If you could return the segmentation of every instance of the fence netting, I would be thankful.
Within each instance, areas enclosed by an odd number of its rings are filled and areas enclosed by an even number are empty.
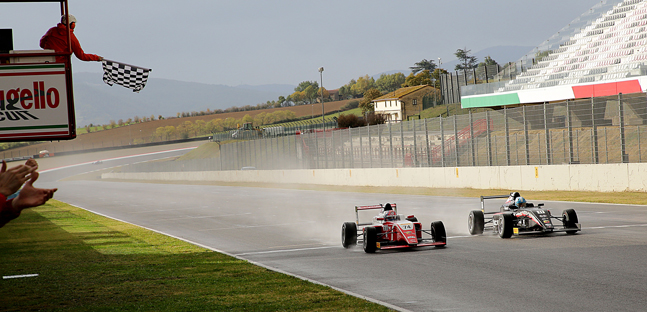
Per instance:
[[[599,164],[643,162],[647,140],[647,101],[646,94],[641,93],[521,106],[468,114],[416,120],[346,129],[297,129],[272,137],[233,141],[227,144],[221,144],[219,153],[208,159],[136,164],[123,168],[126,172],[241,170],[372,168],[496,166],[574,164]]]

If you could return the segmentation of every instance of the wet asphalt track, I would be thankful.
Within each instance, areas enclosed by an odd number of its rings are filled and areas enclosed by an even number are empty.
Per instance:
[[[480,207],[478,198],[436,197],[290,190],[220,186],[82,181],[57,181],[64,177],[124,163],[160,158],[161,153],[115,159],[118,155],[94,154],[72,160],[58,159],[41,160],[42,175],[36,186],[60,188],[55,198],[105,215],[159,231],[389,304],[402,310],[429,311],[646,311],[647,304],[647,206],[573,203],[542,201],[555,215],[567,208],[576,209],[583,231],[576,235],[522,236],[504,240],[490,233],[480,236],[469,236],[466,223],[469,211]],[[446,248],[427,247],[409,251],[381,251],[366,255],[361,248],[343,249],[340,243],[340,230],[342,222],[355,220],[353,206],[396,201],[400,213],[413,214],[427,227],[431,221],[442,220],[447,228],[448,244]],[[96,158],[112,160],[49,171],[48,167],[92,161]],[[152,152],[134,150],[123,154],[142,154]],[[167,155],[182,153],[187,151],[175,151]]]

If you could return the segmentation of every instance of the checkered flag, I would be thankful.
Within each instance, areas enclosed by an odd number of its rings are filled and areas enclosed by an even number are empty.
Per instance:
[[[111,86],[115,83],[134,90],[132,92],[138,92],[145,87],[149,73],[152,70],[135,66],[104,59],[102,63],[104,71],[103,80],[105,83]]]

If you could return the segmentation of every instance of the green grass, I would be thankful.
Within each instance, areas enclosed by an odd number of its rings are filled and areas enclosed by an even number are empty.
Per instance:
[[[0,274],[4,276],[27,274],[40,274],[36,277],[1,280],[0,311],[46,310],[51,311],[225,311],[388,311],[385,307],[341,293],[330,288],[264,269],[250,263],[137,227],[93,214],[57,201],[52,201],[47,205],[24,211],[22,216],[0,229]]]

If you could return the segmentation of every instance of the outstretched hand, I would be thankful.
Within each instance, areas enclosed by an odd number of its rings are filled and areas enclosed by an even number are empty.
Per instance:
[[[22,185],[30,178],[38,167],[37,164],[33,166],[34,163],[27,162],[25,165],[20,165],[7,170],[7,166],[6,161],[2,160],[2,166],[0,170],[0,193],[6,197],[14,193],[19,190]]]
[[[48,200],[52,198],[54,193],[58,189],[46,189],[36,188],[32,185],[37,179],[39,175],[38,171],[31,174],[31,179],[26,183],[16,198],[12,201],[13,208],[20,210],[33,207],[39,206],[45,204]]]

